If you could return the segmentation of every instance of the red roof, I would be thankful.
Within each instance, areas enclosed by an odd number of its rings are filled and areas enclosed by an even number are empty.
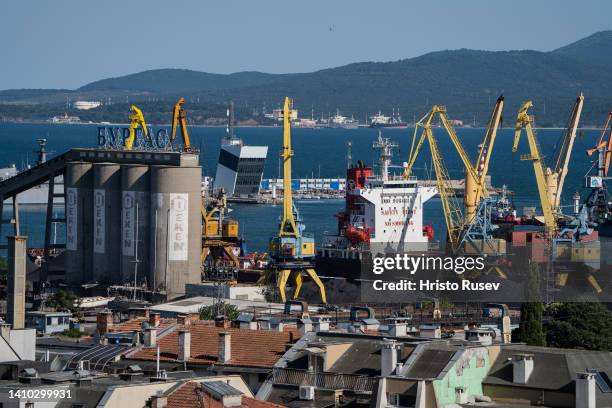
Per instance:
[[[271,368],[286,351],[286,346],[291,340],[299,338],[299,334],[294,328],[281,332],[266,330],[245,330],[234,328],[217,327],[205,321],[194,321],[187,328],[191,334],[191,355],[190,362],[203,363],[213,363],[218,364],[218,354],[219,332],[231,332],[231,360],[224,365]],[[160,348],[160,359],[166,361],[173,361],[178,359],[178,333],[175,331],[158,340],[157,344]],[[152,361],[156,360],[156,348],[146,348],[131,355],[131,359],[147,360]]]
[[[222,402],[215,399],[210,395],[204,392],[199,386],[198,382],[187,382],[167,397],[167,408],[223,408]],[[284,408],[284,406],[264,401],[257,400],[250,397],[242,396],[242,408]]]
[[[149,319],[142,317],[137,318],[113,325],[108,328],[108,332],[119,332],[140,331],[143,322],[148,322]],[[160,323],[158,327],[159,330],[163,330],[172,325],[176,324],[176,319],[164,318],[160,319]]]

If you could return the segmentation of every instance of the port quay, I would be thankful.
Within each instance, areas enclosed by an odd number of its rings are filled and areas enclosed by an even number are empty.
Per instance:
[[[428,2],[356,1],[347,4],[314,0],[305,5],[278,2],[158,2],[109,0],[99,4],[67,0],[55,2],[5,2],[0,13],[2,72],[0,76],[0,353],[0,408],[612,408],[612,197],[607,187],[612,154],[612,3],[592,0],[580,2]]]

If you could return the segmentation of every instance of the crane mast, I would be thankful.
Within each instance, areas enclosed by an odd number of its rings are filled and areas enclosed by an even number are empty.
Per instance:
[[[533,116],[529,115],[529,110],[533,105],[532,101],[525,101],[519,110],[516,123],[514,141],[512,149],[513,154],[517,151],[522,131],[524,128],[528,139],[530,154],[521,156],[521,160],[530,161],[532,162],[536,179],[540,201],[544,215],[545,228],[548,234],[553,235],[558,231],[553,204],[551,201],[551,193],[547,181],[542,157],[533,127],[534,120]]]
[[[281,154],[283,161],[283,212],[278,235],[271,239],[269,247],[270,260],[267,271],[263,274],[259,281],[261,283],[268,282],[274,278],[276,282],[277,289],[282,301],[286,303],[286,296],[285,287],[289,278],[292,277],[296,285],[293,295],[294,299],[298,298],[303,280],[303,275],[310,277],[318,287],[322,302],[327,303],[324,284],[320,279],[314,268],[314,259],[316,255],[314,237],[303,234],[304,226],[298,212],[293,203],[291,182],[292,176],[292,163],[293,151],[291,145],[291,123],[292,101],[287,96],[284,101],[283,116],[283,148]]]
[[[298,237],[299,232],[297,228],[294,214],[291,183],[292,179],[292,161],[293,151],[291,145],[291,128],[290,117],[292,109],[292,102],[290,98],[286,97],[284,102],[283,115],[283,149],[281,153],[283,160],[283,217],[280,226],[280,236],[285,236]]]
[[[190,139],[188,131],[187,126],[186,116],[183,107],[184,102],[185,104],[185,100],[182,96],[175,105],[173,111],[173,115],[171,135],[171,143],[175,143],[177,127],[180,127],[183,143],[183,151],[190,152],[192,149],[190,142]]]
[[[129,137],[126,139],[125,146],[125,150],[132,150],[135,138],[135,133],[136,129],[140,126],[142,128],[145,138],[148,138],[149,136],[148,128],[145,122],[144,116],[142,112],[139,108],[134,105],[130,107],[132,113],[129,117],[130,121]]]

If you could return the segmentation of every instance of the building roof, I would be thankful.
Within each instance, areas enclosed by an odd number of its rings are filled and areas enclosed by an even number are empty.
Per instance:
[[[167,408],[223,408],[223,403],[209,393],[207,389],[211,382],[205,382],[199,383],[195,381],[190,381],[179,387],[168,395]],[[242,408],[285,408],[281,405],[278,405],[270,402],[257,400],[248,396],[242,395]],[[222,383],[222,381],[215,381],[212,383]],[[224,383],[223,383],[229,387],[234,388]]]
[[[528,345],[513,345],[503,346],[498,357],[492,367],[488,376],[484,379],[483,384],[488,385],[500,385],[549,390],[572,390],[574,381],[577,373],[592,370],[603,373],[608,377],[612,377],[612,353],[609,352],[527,346]],[[513,356],[525,353],[533,355],[534,366],[533,371],[526,384],[517,384],[513,382]],[[612,404],[612,393],[603,393],[598,385],[597,390],[598,406],[604,402]]]
[[[143,323],[147,322],[148,324],[148,319],[144,317],[138,317],[124,322],[112,325],[108,328],[108,332],[120,332],[141,331]],[[162,318],[158,327],[156,328],[159,330],[164,330],[173,325],[176,325],[177,323],[176,319],[168,318]]]
[[[217,327],[205,321],[194,321],[187,328],[191,334],[191,357],[189,361],[193,363],[213,363],[218,364],[218,354],[219,332],[227,332],[231,334],[231,360],[224,365],[235,366],[242,366],[264,368],[271,368],[278,359],[282,356],[286,349],[286,345],[293,339],[297,339],[300,334],[293,328],[289,328],[281,332],[265,330],[245,330],[234,328]],[[164,361],[173,361],[178,359],[178,332],[172,332],[157,341],[160,348],[160,359]],[[146,348],[131,355],[130,359],[155,361],[156,357],[156,348]]]

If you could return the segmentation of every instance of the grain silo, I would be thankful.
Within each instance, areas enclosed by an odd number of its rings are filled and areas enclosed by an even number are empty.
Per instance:
[[[151,248],[151,267],[150,284],[152,288],[161,289],[165,288],[169,299],[184,295],[186,283],[199,283],[201,278],[200,262],[201,240],[201,168],[197,166],[161,166],[151,166],[151,200],[150,215],[151,235],[150,240]]]
[[[140,164],[125,164],[121,166],[122,198],[121,237],[121,279],[123,283],[134,283],[135,273],[137,271],[136,279],[138,284],[148,279],[149,267],[149,229],[150,183],[149,166]]]
[[[93,266],[93,280],[103,283],[115,283],[121,271],[121,232],[122,200],[121,165],[113,163],[94,163],[93,168]]]
[[[66,169],[65,184],[66,194],[65,203],[66,225],[66,260],[65,267],[66,281],[68,285],[79,285],[93,280],[91,264],[93,243],[92,236],[93,210],[92,199],[92,163],[84,162],[68,162]]]

